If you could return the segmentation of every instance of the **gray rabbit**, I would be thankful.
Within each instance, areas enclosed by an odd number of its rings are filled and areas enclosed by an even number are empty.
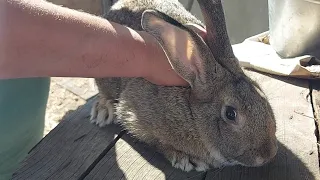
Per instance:
[[[115,122],[119,123],[131,134],[138,139],[157,148],[171,162],[174,167],[187,171],[193,170],[204,171],[211,167],[216,167],[236,165],[251,166],[261,166],[273,159],[277,152],[276,125],[273,111],[265,95],[259,85],[246,76],[239,65],[238,61],[234,55],[228,37],[221,0],[198,0],[207,30],[205,38],[199,35],[202,31],[203,24],[183,7],[177,0],[119,0],[111,9],[105,17],[109,20],[125,25],[136,30],[143,30],[151,34],[157,39],[167,56],[174,70],[189,83],[191,87],[180,87],[176,86],[170,87],[155,85],[141,78],[100,78],[95,80],[99,90],[98,100],[93,105],[91,113],[91,122],[103,126]],[[179,59],[181,51],[186,53],[186,59]],[[175,43],[185,43],[189,46],[175,46]]]

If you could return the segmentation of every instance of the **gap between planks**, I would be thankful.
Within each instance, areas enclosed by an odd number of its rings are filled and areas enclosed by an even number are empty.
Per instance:
[[[79,180],[81,180],[85,179],[85,178],[94,168],[100,161],[113,147],[120,138],[126,133],[125,131],[121,131],[117,136],[106,148],[106,149],[101,152],[101,153],[88,168],[79,178]]]
[[[319,163],[320,165],[320,121],[319,123],[320,119],[320,81],[318,80],[310,80],[310,95],[312,107],[314,115],[315,125],[316,129],[315,131],[315,135],[317,139],[318,157]]]

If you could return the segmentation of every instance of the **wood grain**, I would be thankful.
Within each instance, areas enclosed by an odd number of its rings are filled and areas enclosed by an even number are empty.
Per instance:
[[[169,180],[178,179],[187,180],[185,179],[199,180],[204,178],[206,173],[202,173],[196,172],[186,173],[178,169],[172,167],[170,163],[160,154],[150,147],[142,143],[137,141],[126,134],[120,139],[119,139],[115,145],[108,153],[97,165],[84,180],[98,180],[102,179],[123,180],[129,179],[136,180],[151,180],[155,179],[164,180],[164,179]]]
[[[101,129],[89,122],[89,116],[92,100],[83,107],[80,107],[77,111],[73,112],[66,116],[64,120],[53,130],[31,151],[26,159],[22,163],[20,167],[13,176],[13,180],[20,179],[26,180],[28,179],[32,180],[53,179],[78,179],[85,173],[90,166],[106,149],[110,149],[109,145],[113,143],[120,131],[119,128],[112,126]]]

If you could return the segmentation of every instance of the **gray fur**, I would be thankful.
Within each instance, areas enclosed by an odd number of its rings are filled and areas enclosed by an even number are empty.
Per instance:
[[[257,157],[261,157],[265,163],[273,158],[277,148],[275,134],[276,127],[273,112],[268,101],[257,84],[251,80],[244,74],[233,55],[224,22],[222,6],[215,6],[206,0],[205,4],[218,14],[219,18],[213,18],[221,27],[215,27],[217,33],[212,33],[219,37],[216,43],[213,37],[208,37],[206,43],[191,30],[186,29],[191,35],[200,53],[204,64],[204,72],[197,75],[194,80],[189,80],[191,87],[167,87],[155,85],[141,78],[103,78],[95,79],[99,89],[100,101],[97,106],[97,111],[105,108],[104,101],[118,99],[120,102],[114,103],[116,116],[122,126],[138,139],[156,147],[171,161],[173,166],[188,171],[194,168],[198,170],[206,170],[208,165],[215,166],[241,164],[247,166],[262,165],[257,163]],[[191,14],[176,0],[119,0],[105,17],[109,20],[128,26],[136,30],[145,30],[152,33],[149,27],[142,28],[141,24],[143,11],[150,9],[155,9],[173,18],[182,24],[192,23],[204,26],[196,17]],[[233,124],[225,120],[224,109],[227,104],[237,109],[237,123]],[[178,73],[184,76],[187,70],[177,68]],[[165,51],[170,51],[165,47],[165,43],[161,43]],[[203,76],[204,81],[200,81],[199,76]],[[204,12],[206,8],[200,3]],[[169,61],[173,58],[169,53]],[[174,68],[180,64],[173,64]],[[146,25],[148,20],[145,15]],[[220,1],[213,1],[219,4]],[[215,54],[214,51],[221,51]],[[211,12],[211,16],[216,14]]]

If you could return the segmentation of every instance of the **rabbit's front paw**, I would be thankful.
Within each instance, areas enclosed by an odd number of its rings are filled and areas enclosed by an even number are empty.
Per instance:
[[[197,171],[206,171],[208,168],[209,170],[209,165],[206,163],[200,160],[192,159],[190,159],[190,157],[186,155],[183,155],[179,153],[175,153],[172,158],[171,162],[173,167],[181,169],[184,171],[188,172],[194,169]]]
[[[177,158],[175,155],[171,161],[173,167],[178,168],[182,170],[187,172],[193,170],[191,169],[195,169],[194,168],[193,164],[189,161],[189,157],[187,156],[183,156],[185,157]]]
[[[113,113],[114,115],[113,101],[111,100],[107,100],[104,98],[98,98],[93,104],[91,111],[91,113],[90,122],[96,124],[100,127],[103,127],[112,123],[115,123]]]
[[[196,159],[192,160],[193,163],[196,171],[207,171],[209,169],[209,165],[207,163],[200,160],[194,160]]]

